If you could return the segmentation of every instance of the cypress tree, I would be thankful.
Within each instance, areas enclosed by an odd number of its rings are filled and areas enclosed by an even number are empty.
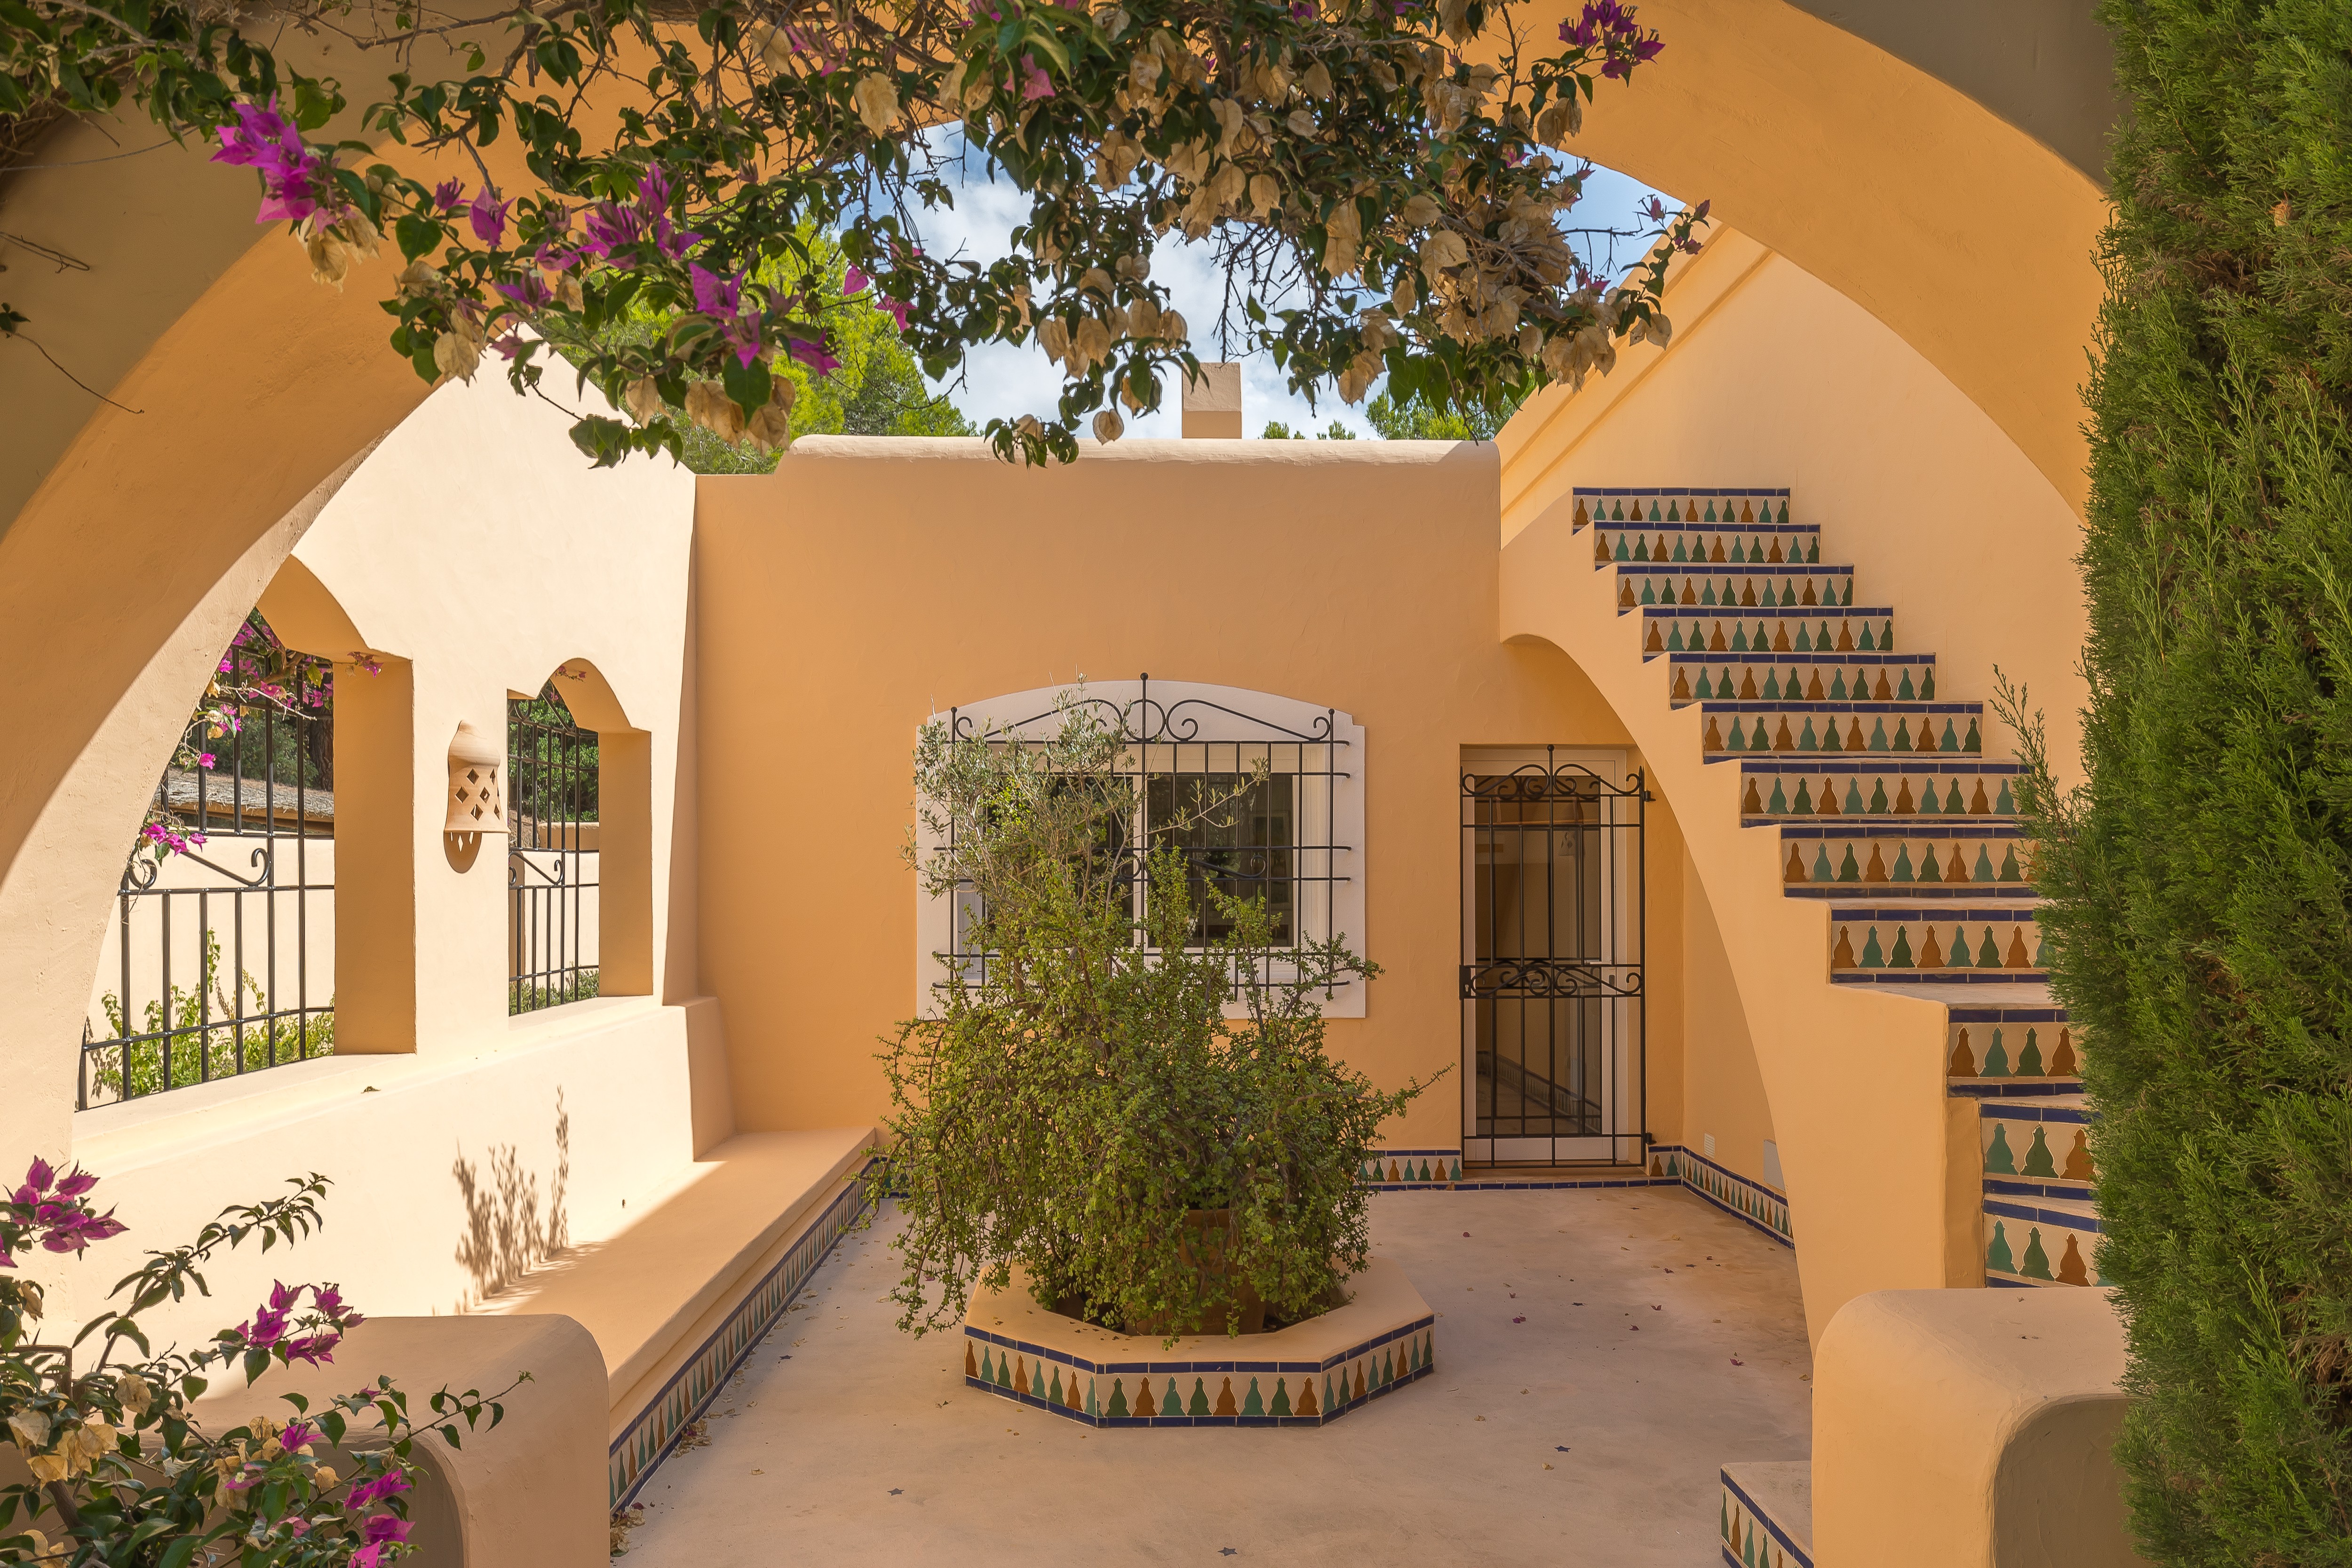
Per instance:
[[[2032,827],[2053,987],[2096,1049],[2084,1056],[2104,1231],[2095,1266],[2118,1291],[2128,1335],[2128,1412],[2116,1450],[2141,1552],[2168,1568],[2352,1563],[2352,8],[2342,0],[2102,0],[2126,110],[2112,147],[2113,223],[2100,246],[2106,289],[2089,385],[2092,489],[2082,559],[2090,613],[2083,786],[2057,793],[2029,722],[2021,805]]]

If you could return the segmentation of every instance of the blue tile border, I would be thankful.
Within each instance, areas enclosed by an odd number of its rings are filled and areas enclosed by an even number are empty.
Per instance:
[[[1255,1361],[1238,1358],[1098,1362],[965,1325],[967,1386],[1093,1427],[1322,1426],[1434,1371],[1433,1312],[1320,1361]],[[1206,1401],[1205,1377],[1221,1376],[1221,1399],[1236,1376],[1248,1377],[1261,1402],[1282,1402],[1281,1385],[1297,1376],[1306,1388],[1321,1376],[1326,1395],[1335,1395],[1329,1375],[1338,1373],[1341,1389],[1349,1388],[1348,1367],[1358,1362],[1366,1393],[1319,1402],[1315,1415],[1111,1416],[1107,1409],[1124,1403],[1123,1382],[1134,1378],[1141,1396],[1158,1403],[1149,1385],[1156,1380],[1192,1377],[1196,1381],[1195,1396]],[[1040,1385],[1045,1368],[1054,1368],[1053,1388],[1062,1388],[1061,1369],[1070,1370],[1066,1394],[1059,1399],[1022,1385],[1021,1370]],[[1010,1352],[1016,1359],[1016,1372],[1008,1374],[999,1354],[991,1375],[991,1352]],[[1092,1379],[1085,1406],[1076,1404],[1079,1375]],[[1276,1375],[1278,1388],[1271,1396],[1256,1385],[1258,1377]],[[1117,1380],[1108,1402],[1102,1397],[1098,1385],[1106,1377]],[[971,1348],[976,1343],[984,1348],[975,1371]],[[1372,1359],[1386,1351],[1386,1365]],[[1234,1390],[1237,1405],[1249,1396]]]
[[[2036,968],[1979,972],[1950,970],[1873,970],[1836,971],[1830,977],[1832,984],[1846,985],[1898,984],[1970,985],[2000,984],[2032,984],[2047,982],[2048,970]]]
[[[1706,488],[1692,486],[1602,487],[1572,486],[1571,496],[1601,496],[1616,497],[1657,497],[1662,498],[1693,496],[1706,497],[1786,497],[1791,495],[1790,488]]]
[[[669,1379],[657,1395],[608,1448],[608,1500],[613,1511],[625,1508],[674,1450],[683,1429],[700,1417],[840,1239],[883,1194],[880,1182],[870,1179],[884,1162],[871,1160],[845,1178],[845,1185],[793,1245]]]
[[[1806,1550],[1798,1546],[1787,1534],[1783,1528],[1725,1472],[1718,1472],[1722,1488],[1745,1507],[1749,1517],[1762,1524],[1771,1538],[1787,1555],[1788,1568],[1813,1568],[1812,1560]],[[1759,1568],[1733,1554],[1727,1542],[1719,1541],[1723,1557],[1734,1568]]]
[[[1532,1191],[1680,1186],[1779,1243],[1794,1248],[1793,1235],[1711,1190],[1695,1172],[1701,1167],[1712,1174],[1719,1185],[1765,1215],[1788,1213],[1785,1196],[1679,1144],[1648,1145],[1641,1167],[1597,1167],[1612,1174],[1583,1176],[1567,1174],[1577,1167],[1520,1167],[1526,1175],[1496,1174],[1459,1175],[1449,1179],[1406,1183],[1369,1182],[1364,1185],[1372,1192],[1406,1192],[1436,1190]],[[1391,1156],[1443,1157],[1459,1172],[1459,1149],[1380,1150],[1383,1161]],[[1672,1161],[1676,1168],[1670,1174],[1658,1174],[1657,1160]]]
[[[2000,1200],[1989,1197],[1981,1205],[1983,1213],[2003,1218],[2021,1220],[2032,1225],[2046,1225],[2063,1230],[2086,1231],[2103,1235],[2102,1225],[2095,1215],[2083,1215],[2065,1210],[2048,1209],[2028,1203]]]
[[[2097,1120],[2085,1104],[2059,1107],[2027,1106],[1996,1109],[1996,1102],[1979,1105],[1979,1118],[1985,1120],[2036,1122],[2085,1125]]]

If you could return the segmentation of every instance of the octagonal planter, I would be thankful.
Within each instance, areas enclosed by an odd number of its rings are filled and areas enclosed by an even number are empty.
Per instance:
[[[1214,1427],[1321,1426],[1426,1375],[1433,1369],[1433,1314],[1399,1265],[1378,1258],[1347,1281],[1348,1303],[1306,1322],[1258,1335],[1186,1335],[1169,1347],[1159,1336],[1124,1335],[1039,1307],[1018,1270],[1003,1291],[974,1291],[966,1319],[965,1382],[972,1388],[1093,1427]]]

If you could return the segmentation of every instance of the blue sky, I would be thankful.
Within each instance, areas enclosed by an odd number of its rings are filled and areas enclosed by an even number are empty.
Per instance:
[[[1025,201],[1009,186],[990,182],[982,160],[966,156],[957,166],[956,208],[926,214],[919,219],[925,245],[931,254],[992,260],[1007,253],[1006,235],[1026,214]],[[961,383],[946,388],[950,399],[979,425],[993,416],[1051,413],[1063,377],[1034,344],[984,346],[969,358]],[[1215,354],[1213,329],[1223,291],[1210,243],[1192,244],[1175,234],[1162,239],[1153,256],[1153,278],[1170,288],[1191,328],[1195,349],[1205,358]],[[1311,413],[1304,397],[1289,392],[1269,356],[1260,353],[1244,357],[1245,428],[1255,436],[1269,420],[1280,420],[1295,429],[1323,430],[1335,417],[1360,434],[1370,434],[1359,405],[1350,408],[1328,391]],[[1646,227],[1633,208],[1659,193],[1612,171],[1596,168],[1568,223],[1576,227]],[[1167,384],[1160,413],[1129,422],[1130,435],[1175,437],[1179,433],[1175,388]],[[1620,267],[1637,259],[1640,251],[1620,242]]]

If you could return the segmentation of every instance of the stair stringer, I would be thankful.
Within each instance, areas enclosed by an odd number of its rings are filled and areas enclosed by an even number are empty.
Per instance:
[[[1828,907],[1783,897],[1778,833],[1742,827],[1737,768],[1703,760],[1699,711],[1674,706],[1616,607],[1614,573],[1593,571],[1589,542],[1572,528],[1572,498],[1564,496],[1501,549],[1500,635],[1550,643],[1577,664],[1612,707],[1640,753],[1654,791],[1671,802],[1690,857],[1716,914],[1748,1019],[1786,1177],[1810,1338],[1816,1343],[1841,1306],[1868,1291],[1945,1287],[1954,1252],[1946,1108],[1946,1005],[1936,1000],[1830,983]]]

